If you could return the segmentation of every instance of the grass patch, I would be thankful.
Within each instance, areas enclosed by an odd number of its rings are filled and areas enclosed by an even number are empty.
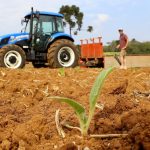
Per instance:
[[[107,56],[114,56],[115,54],[119,55],[119,52],[104,52],[104,55]]]

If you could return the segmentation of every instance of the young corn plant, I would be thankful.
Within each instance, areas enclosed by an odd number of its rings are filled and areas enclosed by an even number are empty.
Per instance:
[[[65,68],[59,68],[59,72],[58,75],[62,77],[65,77]]]
[[[96,106],[97,100],[101,92],[103,84],[108,75],[108,74],[112,72],[113,68],[111,68],[113,67],[109,68],[100,72],[100,73],[97,77],[90,92],[89,101],[90,105],[89,112],[88,116],[87,116],[85,108],[79,103],[78,102],[74,100],[69,98],[60,97],[54,96],[56,97],[49,97],[50,99],[54,99],[60,102],[62,102],[66,103],[71,106],[74,110],[76,114],[79,121],[80,127],[81,132],[82,136],[86,136],[88,135],[88,131],[92,118],[93,117]]]

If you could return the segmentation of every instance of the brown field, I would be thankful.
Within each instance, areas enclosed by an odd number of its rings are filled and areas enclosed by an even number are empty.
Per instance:
[[[150,67],[150,55],[146,56],[127,56],[127,64],[128,68],[133,67]],[[111,56],[109,57],[106,56],[105,59],[105,67],[108,68],[108,67],[114,65],[112,66],[118,67],[119,67],[119,66],[115,59],[113,59],[115,58]]]
[[[75,129],[69,129],[63,126],[66,136],[63,140],[57,133],[55,122],[55,113],[57,109],[60,109],[60,119],[61,121],[66,119],[69,124],[73,126],[80,126],[72,109],[67,105],[50,100],[47,96],[59,96],[68,97],[76,100],[85,106],[88,112],[89,103],[88,99],[91,88],[96,77],[101,70],[97,69],[78,68],[72,69],[65,69],[65,76],[61,76],[58,69],[51,69],[47,68],[39,69],[35,69],[26,67],[28,68],[18,70],[0,69],[0,150],[76,150],[70,147],[74,144],[80,150],[84,150],[85,146],[92,150],[150,150],[150,68],[133,68],[126,70],[122,70],[116,69],[110,74],[105,83],[101,94],[97,102],[105,107],[102,109],[96,109],[95,114],[90,126],[89,134],[129,134],[125,137],[115,138],[106,138],[102,139],[98,138],[82,138],[79,132]]]

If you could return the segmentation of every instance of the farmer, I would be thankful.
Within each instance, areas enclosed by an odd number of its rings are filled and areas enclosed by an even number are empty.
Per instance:
[[[127,69],[126,62],[126,49],[128,45],[128,38],[126,34],[124,34],[123,29],[119,29],[118,31],[120,35],[119,44],[119,46],[118,44],[116,48],[120,50],[120,58],[121,64],[120,69]]]

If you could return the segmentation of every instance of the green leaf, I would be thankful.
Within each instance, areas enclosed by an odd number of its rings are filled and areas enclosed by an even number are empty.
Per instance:
[[[101,71],[97,78],[96,79],[91,90],[89,98],[90,102],[90,107],[88,119],[86,125],[86,129],[88,132],[88,129],[90,125],[90,123],[94,114],[95,109],[97,100],[102,88],[104,82],[109,73],[113,70],[112,66],[111,68],[109,68],[106,70]]]
[[[74,100],[68,98],[60,97],[49,97],[50,99],[54,99],[60,102],[64,102],[71,106],[74,110],[76,112],[80,125],[81,133],[84,137],[85,136],[87,135],[89,126],[94,113],[95,107],[98,97],[100,93],[105,79],[108,75],[113,69],[114,68],[110,68],[106,70],[101,71],[97,78],[94,84],[93,85],[93,86],[90,93],[90,99],[89,97],[90,102],[90,106],[89,115],[87,119],[86,112],[83,106]]]
[[[113,67],[112,67],[110,68],[109,68],[100,72],[100,73],[96,79],[91,90],[89,99],[90,101],[90,109],[96,108],[95,107],[97,100],[102,88],[104,82],[109,73],[111,73],[113,69]]]
[[[59,72],[58,75],[64,77],[65,77],[65,68],[59,68]]]
[[[57,100],[57,101],[66,103],[73,108],[76,113],[80,123],[80,126],[84,126],[82,125],[85,124],[87,120],[85,108],[80,104],[74,100],[67,98],[55,96],[53,97],[48,97],[48,98]]]

